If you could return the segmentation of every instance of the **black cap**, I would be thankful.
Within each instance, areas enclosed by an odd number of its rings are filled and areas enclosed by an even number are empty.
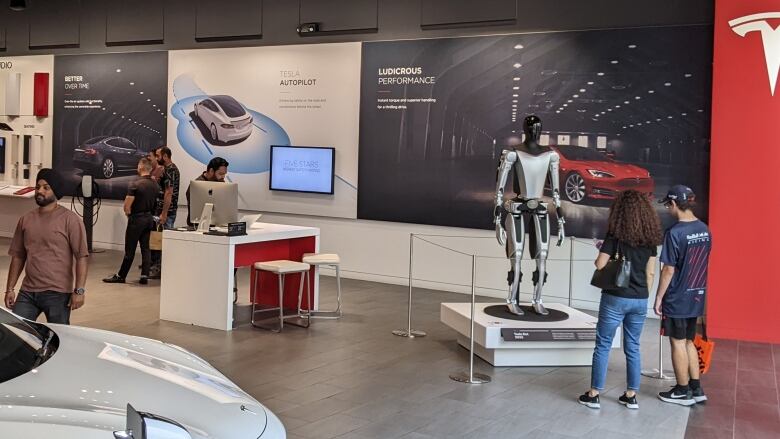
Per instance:
[[[59,172],[49,168],[43,168],[38,171],[35,181],[36,183],[41,180],[45,180],[52,190],[58,200],[61,199],[64,194],[63,180]]]
[[[695,195],[691,188],[684,185],[679,184],[673,186],[668,190],[667,195],[662,199],[658,202],[662,204],[672,201],[679,203],[692,201],[695,197]]]

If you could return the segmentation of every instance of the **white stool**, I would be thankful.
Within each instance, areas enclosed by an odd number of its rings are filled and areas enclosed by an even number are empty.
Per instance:
[[[300,323],[288,322],[293,325],[306,328],[310,327],[311,301],[310,295],[311,289],[308,273],[309,274],[310,264],[286,260],[274,260],[276,261],[258,262],[254,264],[255,273],[252,280],[252,284],[254,288],[254,296],[252,300],[252,305],[251,322],[254,327],[265,329],[269,329],[274,332],[281,332],[284,326],[285,320],[291,318],[301,318],[305,323]],[[278,279],[279,297],[279,307],[275,307],[262,309],[256,309],[257,282],[261,271],[272,273],[277,275]],[[284,308],[284,283],[286,275],[299,273],[302,277],[299,286],[297,314],[285,315]],[[256,312],[266,312],[279,310],[279,322],[278,329],[264,326],[256,323],[255,316]],[[301,307],[304,281],[307,287],[307,310],[304,314]]]
[[[340,264],[340,257],[336,254],[325,254],[305,253],[302,258],[303,262],[315,266],[330,266],[334,267],[336,271],[337,293],[337,306],[335,310],[325,311],[310,311],[311,318],[336,319],[342,317],[341,304]]]

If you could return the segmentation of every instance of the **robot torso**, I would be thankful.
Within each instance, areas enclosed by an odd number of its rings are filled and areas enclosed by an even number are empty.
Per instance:
[[[544,189],[545,181],[550,170],[551,161],[557,158],[557,153],[548,147],[547,147],[540,153],[533,154],[523,149],[514,149],[517,155],[517,159],[513,166],[514,170],[514,175],[513,182],[514,190],[518,197],[526,199],[538,199],[542,198]]]

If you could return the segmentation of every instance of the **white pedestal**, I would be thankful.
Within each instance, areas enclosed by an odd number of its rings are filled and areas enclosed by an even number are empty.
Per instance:
[[[487,307],[501,304],[495,303],[477,303],[474,330],[475,354],[495,366],[591,366],[597,318],[562,304],[545,303],[545,307],[567,313],[570,317],[564,321],[550,322],[534,322],[504,319],[491,316],[482,311]],[[470,314],[470,303],[441,303],[441,322],[457,331],[459,344],[467,348],[469,344]],[[622,330],[618,327],[612,348],[620,347]]]

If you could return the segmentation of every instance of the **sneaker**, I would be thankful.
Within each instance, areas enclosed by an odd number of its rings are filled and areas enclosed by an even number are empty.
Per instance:
[[[578,401],[581,404],[593,409],[600,409],[600,400],[598,395],[591,397],[587,390],[583,395],[579,396]]]
[[[145,285],[148,284],[148,277],[146,276],[141,276],[139,280],[139,284]]]
[[[692,394],[692,397],[696,403],[702,403],[707,401],[708,399],[703,390],[700,386],[699,388],[691,390]]]
[[[103,279],[102,281],[106,283],[125,283],[125,279],[120,277],[116,274],[115,274],[111,276]]]
[[[639,407],[636,396],[636,393],[634,396],[628,397],[626,393],[624,393],[624,394],[620,396],[618,400],[620,404],[624,405],[629,409],[638,409]]]
[[[691,406],[697,403],[693,398],[691,390],[689,389],[686,391],[681,389],[679,385],[675,385],[670,391],[664,392],[660,392],[658,395],[659,399],[665,402],[686,406]]]

